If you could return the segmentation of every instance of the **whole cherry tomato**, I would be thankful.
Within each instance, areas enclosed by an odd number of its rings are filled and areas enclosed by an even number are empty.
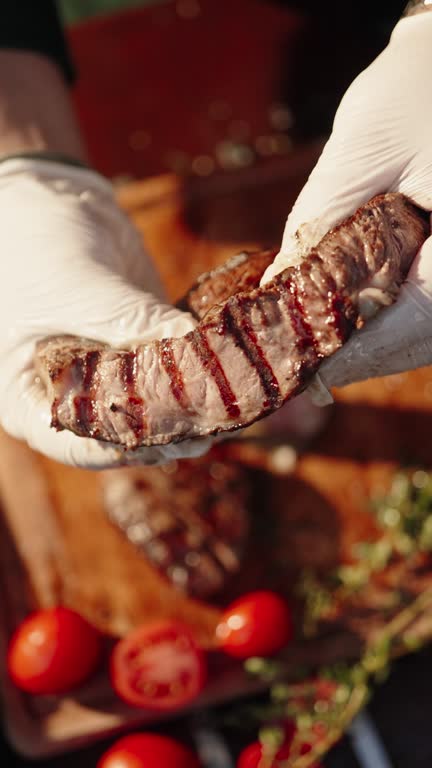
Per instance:
[[[257,591],[245,595],[234,602],[226,608],[216,630],[216,636],[220,647],[228,654],[236,658],[243,659],[254,656],[271,656],[288,644],[293,635],[293,625],[290,607],[280,596],[270,591]]]
[[[119,696],[129,704],[155,711],[173,711],[182,707],[193,700],[203,688],[206,678],[206,660],[204,652],[197,646],[190,630],[182,624],[172,621],[165,621],[140,627],[118,642],[113,651],[111,659],[111,679],[113,687]]]
[[[97,768],[200,768],[200,763],[191,750],[178,742],[168,737],[150,733],[143,733],[127,736],[119,740],[105,753],[97,764]]]
[[[95,669],[100,658],[102,646],[99,632],[76,612],[65,607],[57,607],[50,609],[37,611],[26,618],[18,628],[10,641],[7,660],[9,674],[14,683],[21,689],[32,694],[55,694],[69,691],[85,681]]]

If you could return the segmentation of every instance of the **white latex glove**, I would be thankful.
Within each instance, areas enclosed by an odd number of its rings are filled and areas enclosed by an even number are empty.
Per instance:
[[[337,111],[331,136],[317,164],[287,220],[281,251],[263,277],[263,283],[299,259],[303,251],[316,244],[329,229],[354,212],[358,207],[376,194],[391,191],[403,192],[426,210],[432,210],[432,10],[400,21],[396,27],[387,48],[350,86]],[[309,391],[313,398],[323,404],[332,400],[327,388],[432,364],[432,239],[428,239],[415,260],[396,304],[378,314],[337,353],[323,364]]]
[[[177,445],[142,449],[126,454],[117,447],[94,440],[78,437],[68,431],[57,432],[50,427],[50,409],[42,387],[35,376],[33,358],[36,342],[44,337],[59,334],[73,334],[91,338],[124,348],[131,341],[184,335],[196,325],[191,316],[161,302],[161,287],[151,262],[143,249],[140,236],[116,203],[111,185],[95,172],[46,161],[10,160],[0,164],[0,228],[2,249],[0,271],[0,423],[6,431],[43,453],[64,463],[93,468],[101,468],[127,462],[156,463],[201,453],[208,449],[209,441],[189,441]]]

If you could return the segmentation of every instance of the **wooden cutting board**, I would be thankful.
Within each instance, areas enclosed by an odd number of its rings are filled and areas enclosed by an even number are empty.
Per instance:
[[[25,446],[0,432],[0,491],[2,503],[0,550],[1,627],[0,644],[4,647],[15,625],[34,607],[63,603],[76,608],[111,637],[122,635],[137,624],[163,616],[180,618],[193,626],[200,642],[210,650],[220,606],[181,597],[106,520],[101,499],[101,475],[63,466],[33,452]],[[432,468],[432,459],[429,446],[432,420],[432,370],[427,370],[354,386],[339,393],[324,432],[299,456],[293,472],[273,474],[263,468],[250,469],[250,481],[255,489],[252,516],[252,531],[242,573],[220,603],[248,589],[270,586],[289,594],[298,570],[308,565],[326,571],[348,555],[354,541],[374,533],[374,524],[368,508],[370,495],[385,488],[395,466],[409,457]],[[182,181],[170,175],[119,189],[119,199],[144,234],[172,300],[182,295],[198,274],[247,246],[278,244],[283,228],[284,218],[317,157],[319,146],[300,147],[290,158],[253,169],[206,180]],[[8,683],[2,663],[4,717],[9,737],[19,751],[35,758],[69,749],[129,726],[152,721],[151,717],[116,700],[103,673],[74,696],[37,698],[21,694]],[[225,700],[252,690],[255,684],[245,678],[239,665],[211,653],[211,680],[196,706]],[[278,468],[287,448],[281,443],[274,453],[257,444],[233,442],[227,449],[231,458],[250,465]],[[290,651],[291,659],[318,661],[336,654],[333,647],[299,644]],[[347,656],[354,651],[347,644],[341,652]]]

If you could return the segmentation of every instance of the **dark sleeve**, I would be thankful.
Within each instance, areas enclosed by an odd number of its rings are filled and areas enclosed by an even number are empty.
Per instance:
[[[333,16],[337,14],[343,16],[349,16],[356,19],[356,23],[373,28],[382,25],[393,26],[401,16],[409,0],[387,0],[379,2],[375,0],[359,0],[355,3],[350,3],[345,0],[273,0],[273,2],[318,16]]]
[[[55,0],[0,0],[0,49],[15,49],[35,52],[44,54],[55,62],[68,82],[72,82],[74,78],[74,71],[56,5]]]
[[[282,68],[282,100],[289,103],[295,116],[295,137],[304,140],[328,135],[331,130],[336,110],[344,93],[356,76],[371,63],[387,44],[393,28],[407,3],[407,0],[359,0],[354,3],[346,0],[268,0],[288,9],[295,9],[303,14],[305,22],[304,29],[295,45],[295,51],[290,50],[290,68]]]

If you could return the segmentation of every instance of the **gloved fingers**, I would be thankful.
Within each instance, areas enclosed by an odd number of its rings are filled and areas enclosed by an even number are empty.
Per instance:
[[[17,318],[16,323],[21,326],[15,330],[15,336],[28,337],[32,331],[40,337],[55,335],[68,334],[94,339],[116,347],[128,346],[139,341],[144,343],[153,339],[182,336],[193,329],[196,323],[190,314],[179,310],[167,304],[163,304],[153,295],[139,290],[121,277],[102,265],[93,266],[90,280],[86,284],[84,271],[82,278],[83,282],[81,286],[73,285],[60,295],[52,297],[49,314],[46,318],[43,313],[43,303],[38,301],[34,313],[30,307],[24,320]]]
[[[135,286],[140,289],[150,293],[163,303],[167,303],[167,294],[162,282],[158,269],[149,252],[145,249],[142,236],[129,219],[125,216],[126,221],[123,228],[121,240],[122,266],[122,274]]]
[[[317,374],[307,389],[307,393],[314,404],[321,407],[332,404],[334,402],[330,387],[341,387],[356,382],[364,381],[374,377],[382,377],[414,370],[432,365],[432,335],[402,349],[397,354],[391,353],[380,358],[378,365],[371,366],[367,365],[357,366],[351,369],[347,366],[335,360],[334,365]]]
[[[87,206],[85,214],[89,217],[90,222],[100,220],[102,233],[109,233],[110,241],[110,248],[105,247],[101,253],[93,254],[95,261],[101,260],[138,289],[147,291],[166,303],[167,296],[155,263],[145,248],[142,236],[129,217],[118,205],[114,197],[102,207],[99,200],[95,196]],[[100,238],[96,238],[96,244]]]
[[[18,191],[7,213],[9,220],[14,217],[10,244],[0,277],[9,280],[12,272],[21,289],[18,295],[12,291],[5,294],[2,309],[16,327],[11,329],[17,338],[27,338],[32,334],[43,336],[63,333],[86,336],[117,346],[137,340],[185,334],[195,326],[191,316],[164,304],[151,293],[151,287],[160,294],[161,290],[155,269],[144,250],[139,236],[108,193],[94,189],[78,194],[74,191],[67,198],[31,179],[20,184],[28,187],[27,196],[34,192],[35,203],[33,207],[27,204],[26,226],[22,226],[16,211],[19,207]],[[146,293],[137,287],[138,270],[146,283]],[[31,264],[23,263],[23,254],[32,260]],[[134,272],[131,263],[144,265]],[[36,233],[29,241],[28,230]],[[0,220],[6,213],[0,209]],[[57,242],[60,254],[57,259]],[[133,273],[129,279],[128,268]]]
[[[396,354],[392,352],[366,360],[364,365],[360,365],[359,359],[352,365],[347,364],[347,360],[341,357],[332,360],[332,365],[325,364],[322,371],[316,376],[307,391],[313,403],[320,406],[324,406],[332,403],[333,399],[330,388],[335,387],[341,387],[354,383],[374,378],[383,377],[432,365],[432,334],[430,336],[419,340],[415,343],[407,346]]]
[[[129,217],[116,201],[112,187],[109,190],[96,186],[84,195],[83,209],[80,214],[87,219],[90,227],[95,226],[97,221],[99,228],[99,237],[94,238],[97,248],[105,237],[109,239],[104,248],[98,248],[98,253],[92,255],[95,260],[105,263],[134,286],[152,294],[166,303],[167,297],[155,264],[145,249],[142,236]]]
[[[313,404],[320,407],[324,407],[333,403],[334,399],[330,389],[330,385],[326,386],[322,375],[318,372],[314,377],[312,381],[307,388],[306,392]]]
[[[25,439],[30,447],[59,462],[73,466],[97,470],[129,465],[153,465],[166,463],[175,459],[199,456],[208,451],[211,446],[211,440],[186,441],[176,445],[143,447],[135,451],[126,451],[118,446],[93,439],[80,437],[67,430],[57,432],[51,425],[51,410],[42,386],[35,378],[33,372],[27,371],[22,376],[7,404],[2,419],[2,424],[6,431],[20,439]]]
[[[195,438],[197,439],[186,440],[179,443],[164,445],[166,446],[155,447],[150,449],[145,447],[130,451],[126,451],[124,454],[125,463],[129,466],[138,466],[148,464],[147,453],[150,450],[159,452],[159,459],[153,463],[158,464],[162,464],[177,460],[197,458],[206,454],[210,449],[214,442],[212,438]]]
[[[403,301],[409,296],[415,308],[428,316],[432,325],[432,237],[429,237],[423,244],[411,266],[406,280],[401,290],[401,294],[396,303],[396,307],[403,305]],[[416,327],[416,323],[412,322],[413,327]],[[432,225],[432,214],[430,218]],[[414,320],[417,316],[418,315],[414,315]]]
[[[401,174],[390,187],[388,191],[401,192],[410,198],[418,205],[428,211],[432,211],[432,147],[427,137],[421,144],[422,147],[410,161],[403,170]]]
[[[124,463],[122,453],[117,447],[91,439],[81,438],[68,431],[58,432],[50,426],[51,420],[50,407],[42,387],[28,371],[23,375],[10,394],[1,415],[2,426],[8,433],[17,438],[25,440],[30,447],[57,461],[66,464],[94,469],[99,469],[118,466]]]
[[[381,151],[381,135],[367,144],[364,134],[359,136],[354,134],[343,136],[338,130],[333,132],[306,184],[300,194],[287,220],[280,251],[273,263],[266,271],[262,280],[262,284],[270,280],[281,271],[299,260],[303,254],[316,245],[327,232],[375,195],[387,190],[395,177],[394,161],[389,150]]]
[[[419,341],[412,345],[408,346],[399,352],[397,356],[391,354],[383,358],[381,367],[383,376],[402,373],[408,371],[430,366],[432,363],[432,335]]]
[[[348,342],[336,353],[323,363],[319,371],[321,383],[327,388],[344,386],[351,383],[382,376],[401,370],[399,362],[401,355],[406,358],[408,349],[414,349],[432,335],[432,325],[428,310],[424,310],[414,303],[410,286],[405,286],[398,303],[387,309],[383,310],[362,329],[354,333]],[[317,403],[318,395],[316,386],[312,393]],[[410,368],[416,367],[413,363]]]
[[[60,463],[76,467],[94,470],[108,469],[126,465],[123,453],[118,447],[103,443],[89,438],[82,438],[68,431],[58,432],[44,423],[34,427],[38,422],[37,417],[41,415],[39,411],[33,415],[29,415],[31,426],[28,433],[23,436],[29,447]],[[149,449],[148,464],[156,464],[158,460],[153,458],[152,449]]]
[[[154,264],[143,248],[142,238],[123,210],[119,208],[109,184],[96,174],[51,163],[40,163],[41,167],[19,174],[0,174],[0,189],[3,193],[0,217],[3,247],[8,254],[7,263],[0,272],[0,277],[7,281],[17,270],[23,295],[31,295],[42,310],[58,298],[60,312],[72,311],[78,297],[83,297],[82,316],[101,300],[102,306],[104,298],[98,284],[104,280],[104,292],[110,275],[132,286],[161,297],[164,293]]]
[[[396,88],[390,88],[382,74],[383,63],[376,62],[359,76],[350,87],[343,98],[335,117],[332,133],[317,163],[287,219],[280,252],[263,277],[265,283],[280,271],[298,260],[304,252],[315,246],[327,232],[375,195],[388,191],[395,182],[406,163],[405,150],[401,146],[395,101],[401,100]]]
[[[143,293],[139,296],[130,298],[116,311],[113,305],[110,316],[103,322],[103,327],[98,323],[108,342],[114,346],[121,346],[139,343],[144,344],[153,340],[172,337],[177,338],[186,334],[195,328],[196,322],[190,313],[181,311],[169,305],[162,304],[153,296]]]
[[[432,335],[397,351],[388,353],[382,352],[378,356],[374,350],[372,358],[364,359],[364,354],[363,347],[354,351],[352,364],[349,359],[350,349],[341,351],[325,364],[309,385],[307,392],[313,404],[322,407],[329,405],[334,402],[331,388],[344,386],[373,378],[388,376],[432,365]]]

